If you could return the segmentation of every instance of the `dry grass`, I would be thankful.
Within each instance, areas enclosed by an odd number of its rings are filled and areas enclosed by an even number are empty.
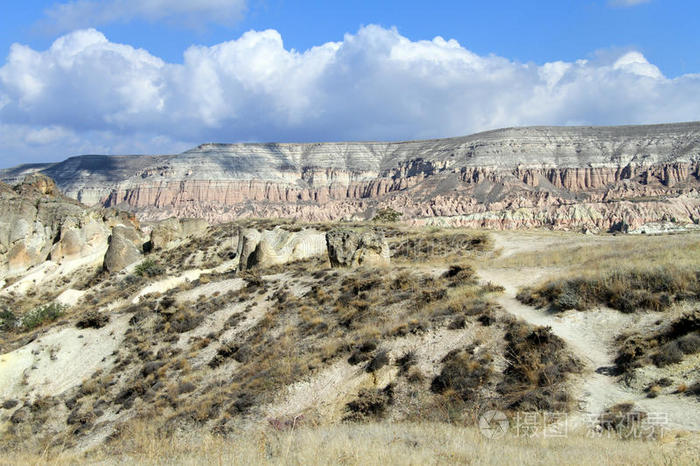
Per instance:
[[[644,310],[663,311],[670,307],[675,301],[696,300],[700,297],[700,268],[698,264],[684,268],[671,265],[660,266],[647,264],[643,267],[619,267],[615,270],[600,272],[589,272],[548,281],[537,287],[523,289],[517,296],[520,301],[526,304],[541,307],[547,306],[554,311],[565,311],[570,309],[585,310],[602,304],[626,313]]]
[[[539,249],[535,251],[526,251],[493,260],[493,265],[499,267],[561,267],[574,272],[586,271],[592,274],[616,269],[622,264],[628,267],[646,267],[650,264],[657,266],[672,265],[676,267],[696,267],[700,262],[700,234],[696,233],[654,236],[634,235],[605,236],[587,237],[579,234],[573,242],[570,236],[548,232],[540,234],[548,236],[553,245],[546,247],[546,253]]]
[[[160,434],[148,423],[135,423],[124,429],[121,436],[106,447],[84,454],[69,452],[53,455],[13,453],[3,452],[0,464],[52,464],[59,465],[81,463],[122,464],[230,464],[234,465],[263,464],[358,464],[367,465],[406,464],[464,464],[619,465],[638,464],[655,465],[694,464],[698,457],[697,436],[668,437],[660,441],[621,440],[612,436],[590,438],[584,433],[571,433],[563,438],[528,437],[509,434],[497,441],[484,438],[475,428],[433,423],[413,424],[343,424],[330,427],[299,427],[294,424],[287,430],[253,428],[224,438],[201,431],[192,431],[169,437]]]

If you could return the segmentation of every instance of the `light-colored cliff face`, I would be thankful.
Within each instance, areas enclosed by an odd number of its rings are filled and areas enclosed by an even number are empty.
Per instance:
[[[179,155],[145,156],[77,156],[60,163],[33,168],[21,167],[0,172],[4,181],[13,182],[37,168],[55,179],[64,193],[85,203],[121,207],[136,211],[143,219],[160,219],[172,216],[203,217],[215,222],[246,216],[290,216],[310,221],[369,216],[378,207],[391,206],[417,222],[426,222],[430,217],[451,218],[456,223],[503,228],[514,226],[550,226],[556,228],[596,227],[608,229],[620,222],[635,225],[671,217],[684,224],[700,220],[700,122],[665,125],[618,127],[538,127],[497,130],[460,138],[396,143],[377,142],[294,144],[205,144]],[[572,214],[572,205],[581,208]]]

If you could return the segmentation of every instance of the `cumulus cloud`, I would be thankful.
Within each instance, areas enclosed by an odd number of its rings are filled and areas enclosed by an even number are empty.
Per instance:
[[[208,141],[392,140],[456,136],[494,128],[519,125],[626,124],[700,120],[700,101],[691,97],[700,95],[700,74],[668,79],[638,51],[626,51],[593,60],[559,61],[542,64],[520,63],[499,56],[478,56],[454,40],[411,41],[395,30],[369,25],[337,42],[329,42],[305,51],[287,50],[278,31],[249,31],[237,39],[209,47],[193,46],[185,51],[182,64],[168,63],[144,50],[111,42],[95,29],[76,31],[57,39],[47,51],[37,51],[22,45],[13,45],[6,63],[0,69],[0,153],[17,157],[2,161],[6,166],[28,158],[59,159],[74,153],[167,153]]]
[[[68,2],[56,3],[45,11],[46,19],[40,23],[42,27],[60,31],[64,31],[118,22],[125,22],[137,19],[149,21],[158,21],[162,20],[194,28],[198,28],[207,23],[213,23],[226,25],[235,23],[240,20],[246,9],[246,0],[81,0],[73,0]]]

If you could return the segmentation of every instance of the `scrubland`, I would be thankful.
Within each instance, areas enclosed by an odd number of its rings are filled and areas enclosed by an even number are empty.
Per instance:
[[[110,277],[100,270],[82,271],[57,284],[2,302],[23,325],[6,325],[0,332],[0,364],[10,361],[0,379],[0,403],[10,407],[0,409],[0,462],[72,464],[76,462],[166,464],[380,464],[466,463],[481,464],[691,464],[698,456],[698,303],[700,263],[700,235],[622,236],[542,232],[486,232],[458,229],[420,229],[389,225],[357,224],[351,228],[383,228],[393,254],[390,266],[331,269],[325,257],[244,272],[235,271],[235,225],[212,226],[207,234],[172,249],[155,252],[135,268]],[[547,424],[528,435],[519,435],[511,428],[502,439],[487,438],[479,429],[479,417],[487,410],[499,410],[512,419],[522,413],[560,413],[573,421],[564,437],[545,436]],[[89,338],[97,332],[115,339],[116,349],[80,371],[66,364],[61,392],[52,391],[46,375],[72,345],[83,345],[81,351],[96,353],[101,342]],[[642,424],[652,409],[670,411],[671,423],[643,440],[623,435]],[[81,300],[57,313],[36,311],[68,288],[81,291]],[[612,425],[604,415],[626,405],[637,417]],[[66,339],[56,346],[41,343],[60,333]],[[248,221],[247,226],[273,226],[269,221]],[[285,223],[285,228],[332,227]],[[594,319],[614,323],[600,328]]]

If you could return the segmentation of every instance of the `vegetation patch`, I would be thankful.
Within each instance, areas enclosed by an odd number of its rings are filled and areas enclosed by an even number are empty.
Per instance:
[[[700,352],[700,310],[695,310],[684,314],[670,324],[663,330],[646,335],[635,333],[621,336],[617,338],[618,352],[615,362],[618,371],[622,373],[652,363],[658,367],[662,367],[681,362],[685,356]]]
[[[344,420],[353,421],[364,421],[381,418],[384,414],[388,406],[393,403],[394,393],[394,386],[391,383],[382,389],[362,389],[354,400],[346,404],[347,414]]]
[[[486,354],[479,356],[475,355],[473,347],[459,350],[453,350],[442,359],[443,366],[441,372],[431,381],[431,392],[442,394],[448,391],[454,391],[464,402],[478,402],[481,397],[479,392],[490,380],[493,373],[490,356]]]
[[[392,261],[424,261],[449,260],[457,257],[462,258],[466,255],[482,253],[492,249],[492,243],[488,235],[484,233],[466,233],[462,231],[446,231],[448,232],[426,233],[419,234],[413,233],[397,234],[392,237],[391,233],[386,234],[391,251]]]
[[[553,334],[550,327],[535,327],[519,322],[513,322],[505,336],[507,344],[504,354],[507,364],[503,374],[503,380],[497,385],[497,390],[503,397],[503,401],[505,408],[529,411],[544,411],[564,412],[570,409],[570,399],[566,385],[569,375],[581,372],[583,365],[567,351],[565,341]]]
[[[37,308],[22,316],[21,321],[21,327],[26,330],[30,330],[55,320],[64,314],[66,307],[57,303],[52,303]]]
[[[626,313],[630,313],[640,310],[664,311],[677,301],[700,299],[700,270],[669,267],[619,270],[598,275],[551,280],[536,288],[525,288],[516,296],[521,302],[541,308],[546,307],[553,311],[558,312],[573,309],[583,311],[599,305],[604,305]]]
[[[84,329],[88,328],[97,329],[104,327],[108,323],[110,319],[108,314],[100,312],[94,309],[89,311],[78,320],[75,326],[80,329]]]
[[[165,273],[165,268],[153,259],[146,259],[136,266],[134,270],[134,274],[140,277],[154,277],[159,276]]]
[[[373,222],[382,223],[392,223],[396,222],[401,218],[403,214],[391,208],[383,208],[378,210],[372,219]]]

